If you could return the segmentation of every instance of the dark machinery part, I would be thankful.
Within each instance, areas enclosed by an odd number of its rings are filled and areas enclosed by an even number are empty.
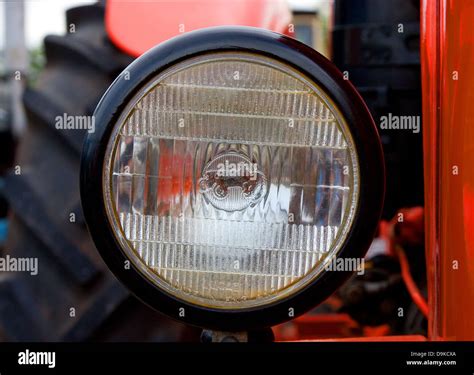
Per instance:
[[[366,102],[378,126],[384,148],[387,175],[385,204],[383,218],[390,219],[400,207],[423,206],[423,169],[421,116],[421,96],[421,79],[419,47],[419,0],[393,0],[389,1],[369,0],[335,0],[335,22],[333,34],[333,61],[341,71],[348,72],[350,81],[356,86]],[[411,130],[380,129],[381,117],[391,114],[395,116],[410,116],[414,121],[419,118],[420,130],[417,134]]]
[[[397,311],[400,307],[404,309],[409,305],[410,299],[400,275],[400,269],[397,260],[392,257],[380,255],[373,258],[370,262],[366,262],[366,269],[363,275],[356,275],[340,289],[340,293],[343,303],[341,311],[349,313],[353,319],[363,325],[374,326],[380,325],[388,323],[392,326],[397,325],[398,318]]]
[[[396,248],[402,249],[407,259],[413,281],[420,291],[422,295],[426,296],[427,287],[425,258],[424,254],[423,211],[421,207],[402,209],[385,229],[390,235],[391,248],[388,254],[377,255],[365,262],[364,274],[355,276],[339,290],[339,294],[343,303],[341,311],[349,313],[353,319],[363,325],[374,326],[385,324],[390,324],[392,334],[418,334],[427,335],[427,322],[425,317],[410,295],[401,272],[401,259],[397,258]],[[403,214],[403,221],[399,221],[399,214]]]
[[[379,129],[384,149],[387,174],[385,201],[383,219],[391,219],[401,207],[423,206],[423,168],[421,114],[421,79],[419,45],[420,34],[419,17],[419,0],[396,0],[383,2],[375,0],[335,0],[335,22],[333,34],[333,61],[343,72],[347,72],[350,80],[357,88],[366,102]],[[343,309],[361,324],[368,325],[390,324],[393,333],[419,333],[426,330],[425,319],[410,299],[400,274],[400,269],[396,257],[380,256],[370,260],[370,268],[362,275],[355,275],[340,291],[344,304]],[[409,129],[380,129],[381,117],[391,115],[396,116],[409,116],[420,124],[420,131],[416,133]],[[413,273],[420,276],[418,285],[426,285],[422,244],[415,248],[406,249]],[[404,315],[399,317],[399,307]]]
[[[55,127],[57,116],[76,116],[91,115],[99,99],[114,79],[132,60],[111,45],[104,28],[104,7],[99,5],[75,7],[67,12],[67,25],[75,24],[75,32],[62,36],[47,36],[44,42],[47,64],[34,87],[27,88],[23,97],[29,124],[26,133],[20,143],[15,164],[21,168],[20,173],[14,170],[6,177],[3,192],[11,207],[10,228],[3,256],[38,258],[38,276],[20,272],[7,274],[0,281],[0,341],[15,341],[149,340],[170,341],[182,340],[183,326],[157,315],[129,294],[115,279],[101,260],[89,236],[82,215],[79,194],[79,162],[85,130],[62,130]]]
[[[246,332],[228,332],[209,330],[203,330],[201,336],[201,342],[204,343],[247,343],[245,342],[254,343],[266,343],[273,342],[275,338],[274,334],[271,328],[266,328],[261,330]]]
[[[400,267],[396,258],[384,255],[378,255],[366,263],[369,267],[363,275],[356,275],[340,289],[339,294],[343,303],[340,312],[346,312],[361,325],[372,326],[387,324],[391,327],[391,334],[426,334],[426,320],[423,315],[412,301],[400,274]],[[424,275],[424,269],[420,269],[418,273]],[[422,290],[426,291],[426,283]]]

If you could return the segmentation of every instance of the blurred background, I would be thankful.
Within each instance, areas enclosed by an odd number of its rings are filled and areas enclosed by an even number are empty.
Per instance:
[[[154,312],[130,295],[115,279],[102,262],[89,237],[81,211],[77,176],[83,133],[55,133],[54,118],[58,113],[90,114],[110,83],[134,59],[113,45],[104,29],[104,2],[68,0],[0,2],[0,256],[38,257],[42,271],[38,276],[0,272],[0,341],[199,341],[200,329],[186,327]],[[291,322],[274,328],[277,340],[319,339],[426,333],[426,319],[408,291],[402,273],[400,260],[393,250],[396,245],[404,248],[411,273],[423,294],[426,288],[423,235],[423,196],[422,133],[381,130],[387,169],[387,195],[380,229],[368,255],[365,275],[355,276],[323,304],[310,313]],[[401,116],[421,116],[421,102],[419,39],[419,0],[290,0],[288,5],[292,13],[292,36],[311,46],[331,60],[345,73],[363,96],[377,124],[380,118],[390,113]],[[405,221],[397,221],[399,211],[403,213]],[[71,24],[78,29],[71,33]]]

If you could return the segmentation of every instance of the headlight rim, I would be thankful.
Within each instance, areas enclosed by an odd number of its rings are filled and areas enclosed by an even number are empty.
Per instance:
[[[376,128],[368,110],[357,92],[330,61],[300,42],[273,32],[249,27],[216,27],[192,32],[158,45],[133,63],[117,78],[104,95],[95,111],[96,131],[87,135],[84,145],[81,167],[81,197],[84,213],[94,241],[103,259],[118,279],[122,281],[138,298],[155,309],[183,322],[207,328],[232,331],[256,329],[281,323],[299,315],[321,302],[350,276],[351,272],[325,272],[317,276],[311,283],[292,295],[268,305],[235,310],[224,310],[195,305],[178,299],[150,282],[130,261],[130,269],[125,269],[124,265],[128,259],[115,236],[107,217],[102,184],[103,162],[108,142],[115,123],[130,99],[156,74],[179,62],[205,53],[232,52],[246,52],[263,55],[289,65],[312,80],[325,91],[345,118],[353,137],[359,160],[359,201],[352,225],[339,253],[339,257],[363,257],[370,243],[381,213],[384,190],[383,158]],[[295,313],[293,317],[288,312],[291,307]],[[180,313],[184,307],[184,317]]]

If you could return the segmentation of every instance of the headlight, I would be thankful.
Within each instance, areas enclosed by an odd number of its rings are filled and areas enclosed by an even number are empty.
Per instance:
[[[222,52],[192,58],[162,71],[133,96],[116,123],[108,143],[103,176],[104,197],[109,221],[122,248],[140,271],[155,284],[176,297],[202,306],[236,309],[265,305],[300,290],[320,274],[324,261],[336,254],[347,236],[357,208],[359,180],[359,169],[355,146],[346,122],[328,96],[315,83],[288,65],[257,54]]]
[[[383,167],[379,141],[372,119],[357,93],[330,63],[308,47],[278,34],[249,28],[217,28],[190,33],[162,44],[135,61],[114,83],[98,105],[95,116],[97,131],[86,139],[82,170],[82,197],[86,218],[97,247],[110,267],[129,288],[147,303],[175,318],[206,327],[228,330],[239,330],[271,325],[300,314],[323,299],[348,276],[351,272],[328,272],[325,266],[337,257],[361,257],[367,249],[380,213],[383,190]]]

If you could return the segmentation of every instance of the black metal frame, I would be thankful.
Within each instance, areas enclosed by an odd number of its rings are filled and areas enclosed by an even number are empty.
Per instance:
[[[358,207],[352,226],[338,256],[346,258],[363,257],[371,242],[379,220],[382,207],[385,185],[383,155],[377,130],[368,109],[355,89],[331,62],[309,47],[293,39],[270,31],[246,27],[217,27],[191,32],[162,43],[135,60],[126,70],[130,79],[125,79],[125,73],[121,74],[110,87],[98,105],[95,114],[96,131],[87,135],[84,146],[81,169],[81,196],[85,218],[96,246],[106,263],[120,281],[125,285],[141,300],[155,309],[177,320],[194,325],[217,330],[230,331],[254,330],[275,325],[294,318],[288,312],[293,311],[295,317],[302,314],[321,302],[336,290],[353,273],[349,272],[324,272],[309,284],[291,296],[261,307],[235,310],[207,308],[180,300],[157,287],[130,262],[130,269],[124,269],[124,262],[128,259],[120,247],[107,218],[103,198],[102,179],[104,155],[114,125],[127,104],[142,85],[163,70],[182,61],[202,54],[226,51],[243,51],[263,55],[290,65],[314,81],[331,97],[346,120],[351,131],[358,154],[360,173],[360,187]],[[180,309],[184,307],[184,316],[180,316]]]

